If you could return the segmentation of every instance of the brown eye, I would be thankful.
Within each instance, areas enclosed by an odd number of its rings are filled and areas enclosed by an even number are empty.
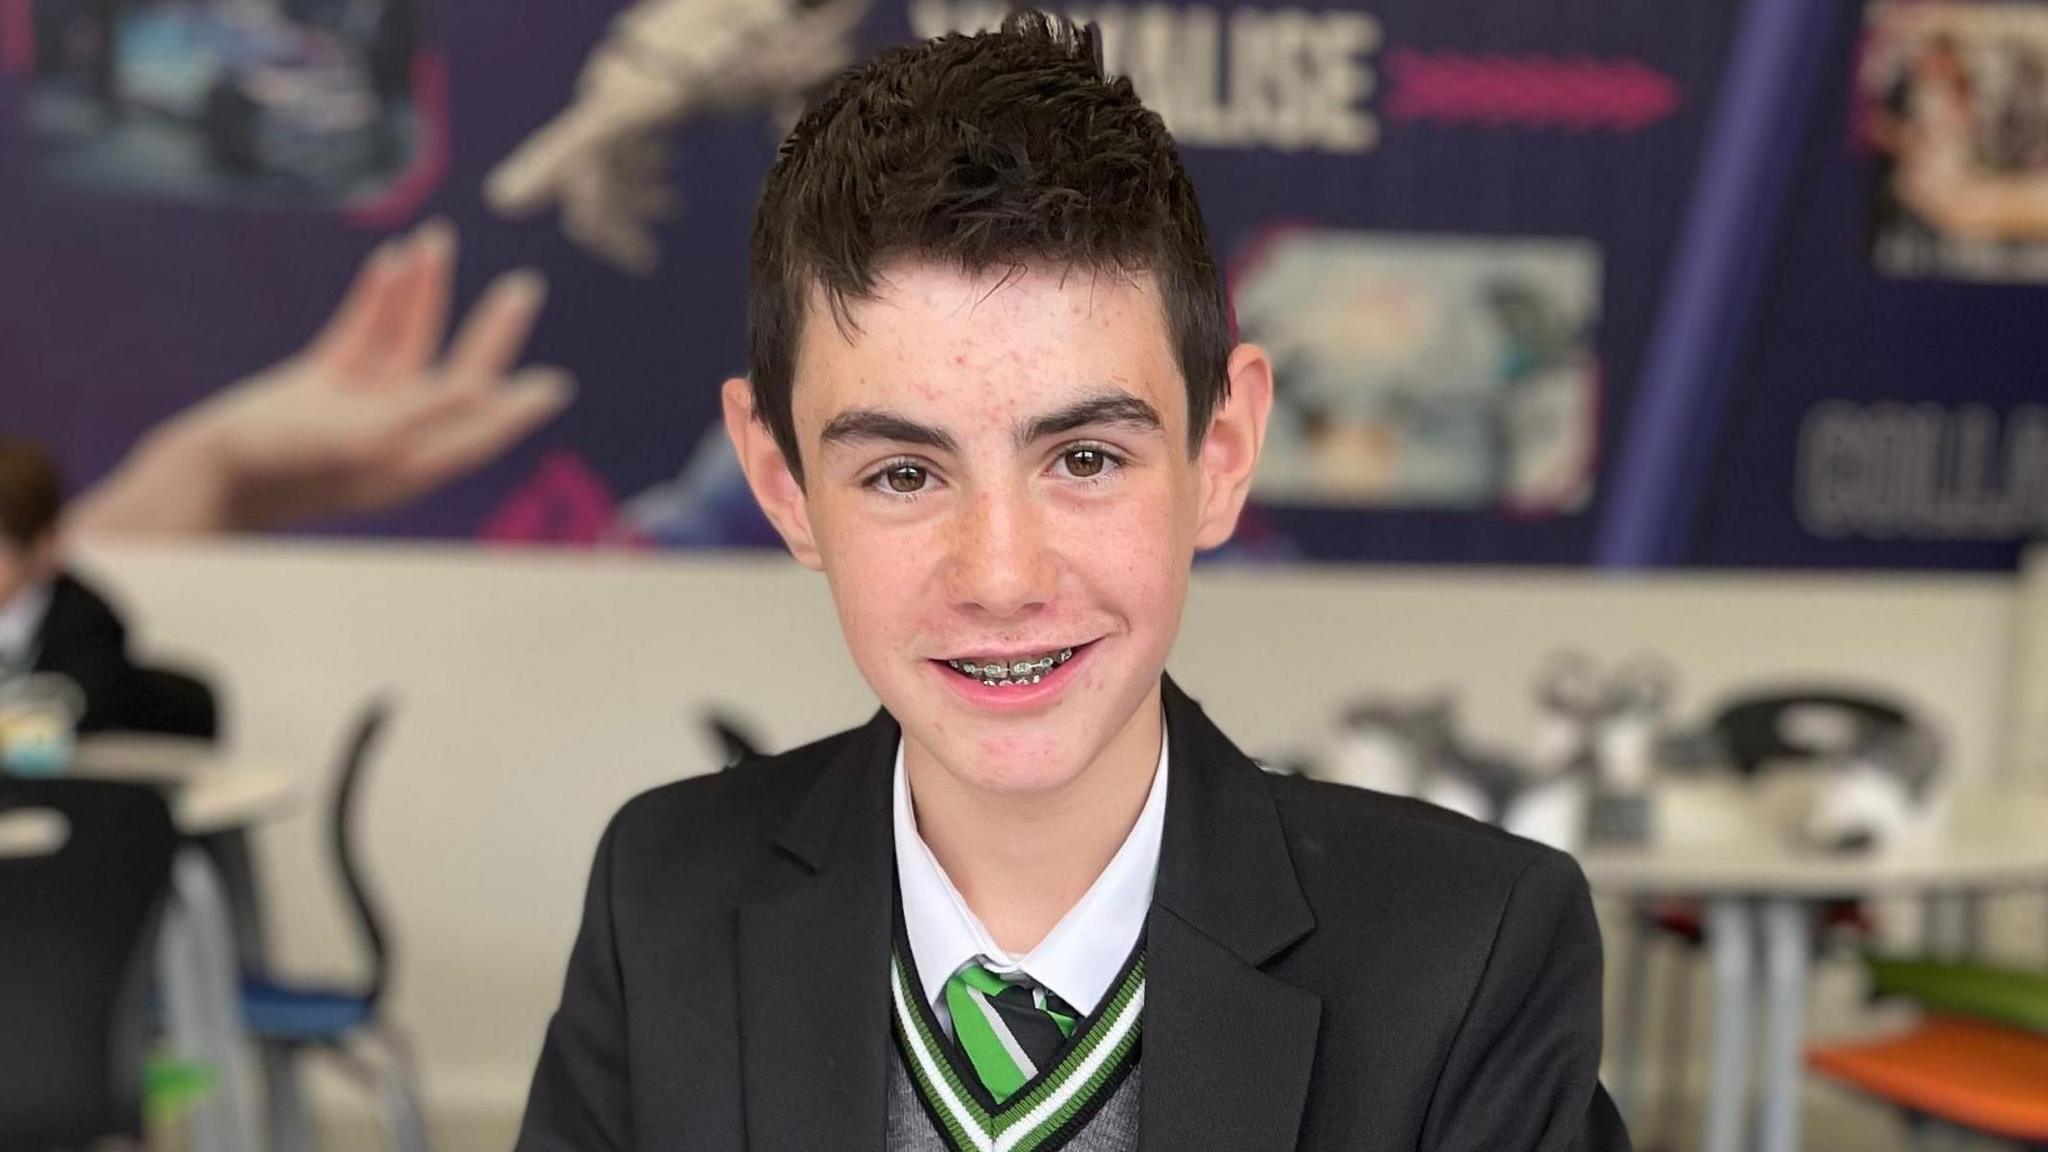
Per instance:
[[[884,474],[889,488],[896,493],[905,494],[917,492],[923,488],[927,479],[925,469],[914,465],[901,465],[888,469]]]
[[[1098,450],[1086,448],[1069,450],[1065,455],[1066,465],[1069,474],[1077,478],[1091,478],[1100,474],[1104,466],[1104,454]]]

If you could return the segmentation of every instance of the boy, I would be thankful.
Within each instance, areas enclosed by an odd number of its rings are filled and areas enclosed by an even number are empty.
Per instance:
[[[1600,945],[1583,879],[1569,858],[1424,806],[1259,772],[1164,675],[1195,552],[1227,540],[1247,494],[1272,398],[1271,365],[1256,347],[1236,345],[1192,186],[1161,123],[1123,82],[1104,79],[1090,33],[1026,12],[995,33],[897,49],[848,74],[790,135],[766,183],[754,230],[749,308],[751,378],[725,384],[725,420],[753,492],[797,560],[826,574],[853,660],[885,707],[865,728],[639,797],[616,817],[600,847],[560,1009],[549,1028],[518,1147],[528,1152],[727,1149],[1625,1149],[1626,1137],[1599,1083]]]

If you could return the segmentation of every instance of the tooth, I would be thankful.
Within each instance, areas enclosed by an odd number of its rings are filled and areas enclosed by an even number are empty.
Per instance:
[[[1071,658],[1073,653],[1073,649],[1069,648],[1061,651],[1058,656],[1058,660],[1063,663]]]
[[[1018,661],[1010,664],[1010,673],[1015,676],[1021,676],[1030,669],[1031,665],[1030,661]]]
[[[1035,684],[1039,683],[1041,679],[1041,675],[1034,674],[1031,678],[1031,683]]]
[[[964,671],[970,675],[976,675],[980,674],[980,669],[975,663],[967,663],[962,667]]]
[[[1053,666],[1054,662],[1050,656],[1039,660],[1034,665],[1035,669],[1041,672],[1049,669]]]

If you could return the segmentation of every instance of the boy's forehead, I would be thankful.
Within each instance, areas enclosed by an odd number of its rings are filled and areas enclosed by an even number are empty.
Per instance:
[[[813,283],[802,328],[794,382],[796,408],[834,407],[873,397],[937,403],[971,385],[976,394],[1002,383],[1052,395],[1110,385],[1141,393],[1183,389],[1161,301],[1152,275],[1113,270],[1008,268],[971,272],[907,260],[883,268],[870,295],[834,301],[823,286]]]
[[[928,259],[896,258],[878,265],[870,292],[834,298],[825,284],[813,278],[809,284],[805,330],[808,334],[815,319],[833,320],[855,338],[874,324],[888,324],[892,315],[915,317],[918,323],[934,320],[971,324],[990,319],[1017,321],[1058,317],[1078,321],[1093,319],[1105,325],[1140,316],[1165,322],[1156,275],[1148,271],[1061,264],[1005,263],[982,269],[965,269]]]

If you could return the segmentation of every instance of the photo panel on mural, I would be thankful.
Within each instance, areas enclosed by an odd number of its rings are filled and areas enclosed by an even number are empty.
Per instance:
[[[364,205],[402,177],[423,145],[422,72],[430,62],[421,52],[422,0],[35,0],[23,114],[37,177],[59,190],[157,198],[314,206]]]

